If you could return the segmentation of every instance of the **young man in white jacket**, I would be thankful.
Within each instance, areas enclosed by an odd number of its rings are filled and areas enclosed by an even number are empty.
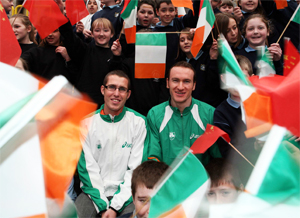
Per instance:
[[[124,106],[131,93],[130,88],[130,81],[128,77],[124,72],[116,70],[107,74],[101,87],[101,91],[104,97],[104,104],[93,114],[82,121],[81,139],[82,139],[83,150],[78,165],[78,171],[81,182],[81,188],[83,192],[79,196],[75,202],[79,217],[115,217],[130,212],[134,209],[131,196],[131,178],[133,170],[142,162],[144,152],[146,157],[147,150],[146,147],[147,141],[146,137],[147,133],[146,122],[145,117],[134,111]]]

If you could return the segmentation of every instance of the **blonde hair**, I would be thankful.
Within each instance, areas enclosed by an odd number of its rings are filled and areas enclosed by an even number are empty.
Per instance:
[[[34,29],[35,29],[32,24],[28,17],[26,15],[22,14],[17,14],[15,15],[14,15],[10,18],[13,19],[17,19],[19,18],[24,26],[27,28],[29,26],[31,27],[31,31],[29,33],[29,40],[36,44],[37,44],[37,42],[34,36]]]
[[[112,24],[108,19],[104,18],[99,18],[95,20],[92,24],[91,31],[93,32],[94,29],[98,26],[104,25],[102,26],[105,28],[109,28],[111,31],[112,35],[116,34],[115,33],[114,28]]]
[[[252,76],[253,74],[252,64],[251,64],[250,60],[246,57],[242,55],[235,55],[236,58],[242,70],[243,69],[244,69],[248,71],[249,76]]]

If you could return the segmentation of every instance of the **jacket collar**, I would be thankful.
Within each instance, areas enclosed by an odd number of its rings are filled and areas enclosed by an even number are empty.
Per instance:
[[[103,115],[99,112],[102,112],[100,111],[104,109],[104,104],[102,105],[101,106],[99,110],[98,109],[100,117],[106,122],[110,123],[114,122],[118,122],[122,120],[127,110],[126,106],[125,108],[125,105],[122,111],[119,115],[113,116],[109,114],[107,115]]]

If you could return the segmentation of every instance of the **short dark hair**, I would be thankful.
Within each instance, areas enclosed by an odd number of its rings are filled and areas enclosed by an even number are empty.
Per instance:
[[[170,74],[171,70],[175,67],[180,67],[187,68],[192,70],[194,74],[193,79],[194,84],[196,81],[196,74],[195,70],[191,64],[185,61],[180,61],[176,63],[170,68],[170,69],[168,73],[168,74],[167,78],[170,79]]]
[[[172,4],[173,4],[171,0],[157,0],[156,3],[156,9],[159,10],[160,6],[162,3],[166,3],[167,5]]]
[[[131,89],[131,85],[130,80],[127,74],[124,72],[120,70],[114,70],[112,71],[105,75],[107,76],[104,77],[103,84],[104,86],[107,85],[108,79],[108,77],[112,75],[117,75],[115,76],[126,78],[128,81],[128,87],[127,87],[129,91]]]
[[[138,2],[137,11],[139,11],[140,7],[144,4],[146,4],[152,6],[154,12],[155,14],[155,11],[156,5],[154,0],[141,0]]]
[[[159,162],[151,160],[144,162],[136,168],[133,172],[131,181],[131,185],[132,195],[134,199],[136,191],[139,185],[145,185],[148,189],[152,189],[161,177],[166,171],[168,169],[168,165],[163,162]]]
[[[231,164],[227,162],[224,158],[216,158],[214,159],[213,159],[207,164],[205,168],[211,180],[211,187],[215,187],[219,186],[222,181],[226,180],[225,182],[233,184],[238,191],[242,187],[243,187],[238,170]],[[227,181],[226,179],[227,175],[231,175],[231,180]]]

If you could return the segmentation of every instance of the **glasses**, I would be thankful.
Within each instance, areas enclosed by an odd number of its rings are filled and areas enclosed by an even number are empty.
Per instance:
[[[116,85],[106,85],[108,86],[104,86],[107,90],[113,92],[117,89],[119,90],[119,92],[123,94],[127,92],[129,90],[127,88],[120,86],[122,87],[116,87]]]

